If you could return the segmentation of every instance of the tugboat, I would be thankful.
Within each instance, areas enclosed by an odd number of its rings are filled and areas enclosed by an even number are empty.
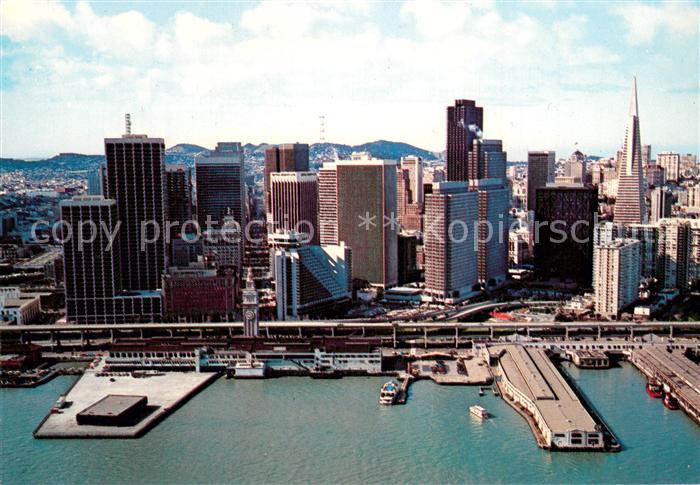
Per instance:
[[[389,381],[382,386],[379,399],[379,404],[384,405],[392,405],[396,403],[399,393],[399,386],[393,381]]]
[[[663,403],[666,408],[670,410],[675,410],[679,409],[679,406],[676,398],[671,395],[670,393],[666,393],[665,397],[664,398]]]
[[[662,387],[658,381],[654,380],[649,380],[646,386],[646,390],[649,396],[653,398],[662,398],[664,395]]]

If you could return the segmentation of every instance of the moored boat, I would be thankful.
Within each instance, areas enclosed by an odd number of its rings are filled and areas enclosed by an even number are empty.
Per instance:
[[[663,403],[665,407],[671,410],[675,410],[679,409],[679,406],[676,398],[671,395],[670,393],[666,393],[665,397],[664,398]]]
[[[399,395],[399,388],[398,384],[393,381],[389,381],[382,386],[379,399],[379,404],[384,405],[391,405],[395,404]]]
[[[650,380],[646,386],[646,390],[649,396],[653,398],[662,398],[664,395],[662,387],[658,381]]]

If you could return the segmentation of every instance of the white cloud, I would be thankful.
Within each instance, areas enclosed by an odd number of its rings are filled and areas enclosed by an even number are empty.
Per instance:
[[[48,29],[55,27],[70,28],[72,23],[70,14],[64,6],[56,1],[3,0],[0,4],[0,14],[2,29],[1,33],[17,41],[24,41],[36,37],[49,35]]]
[[[60,13],[56,17],[13,13],[14,24],[10,36],[25,54],[23,64],[32,64],[31,75],[24,65],[14,64],[8,75],[17,87],[6,91],[1,121],[5,147],[20,146],[32,137],[44,136],[47,146],[62,140],[61,150],[96,151],[103,136],[121,132],[121,112],[132,111],[138,130],[166,137],[169,143],[189,141],[210,145],[233,136],[244,141],[315,141],[320,113],[328,114],[328,138],[341,142],[361,142],[376,138],[396,138],[437,150],[444,145],[444,107],[456,98],[472,97],[486,108],[486,136],[502,138],[512,154],[527,148],[556,146],[583,126],[590,139],[604,139],[616,128],[599,120],[600,104],[590,102],[590,92],[604,80],[607,86],[627,85],[626,75],[617,68],[620,55],[589,37],[587,17],[579,15],[559,21],[499,10],[491,3],[443,4],[410,1],[395,9],[402,20],[401,30],[380,25],[374,11],[386,6],[360,2],[349,4],[262,2],[244,9],[238,22],[231,18],[208,19],[180,9],[158,25],[136,10],[114,15],[101,15],[84,2],[71,7],[70,11],[58,4],[44,4]],[[65,118],[80,128],[78,137],[69,128],[57,135]],[[622,96],[621,117],[624,125],[626,95]],[[34,119],[32,127],[14,121]],[[49,24],[55,33],[41,37]]]
[[[660,5],[656,5],[637,3],[626,3],[619,4],[612,8],[613,13],[623,18],[627,29],[627,41],[634,45],[651,42],[661,31],[672,38],[697,36],[700,23],[700,10],[695,3],[669,0]]]

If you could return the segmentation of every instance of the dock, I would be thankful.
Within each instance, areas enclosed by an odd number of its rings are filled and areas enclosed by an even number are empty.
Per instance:
[[[507,403],[527,419],[540,447],[553,450],[573,450],[604,451],[618,448],[617,442],[606,443],[606,435],[612,436],[612,432],[606,432],[604,424],[596,421],[582,401],[550,359],[545,350],[514,345],[493,348],[498,357],[496,382]]]
[[[470,353],[458,356],[455,360],[440,360],[443,371],[435,371],[437,360],[422,358],[414,361],[411,365],[413,375],[419,378],[429,378],[439,385],[487,385],[493,382],[493,378],[488,363],[481,355],[474,355]]]
[[[652,345],[639,350],[630,351],[630,362],[650,379],[655,379],[662,383],[664,389],[670,391],[671,395],[676,398],[680,406],[694,422],[700,425],[700,366],[694,363],[679,350],[670,351],[666,346],[658,345]]]
[[[85,372],[65,396],[66,406],[59,410],[51,410],[34,431],[34,438],[136,438],[141,436],[217,378],[217,373],[174,372],[162,373],[135,377],[131,372],[105,372],[101,363]],[[146,397],[147,403],[139,419],[129,425],[79,424],[78,416],[101,402],[117,401],[126,397]]]

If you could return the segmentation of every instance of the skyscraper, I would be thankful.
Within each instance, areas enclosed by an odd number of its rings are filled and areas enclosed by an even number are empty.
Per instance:
[[[507,215],[508,211],[510,190],[505,186],[503,179],[493,178],[470,181],[470,190],[478,192],[478,228],[477,235],[478,257],[478,278],[481,283],[487,286],[499,286],[506,280],[508,271],[508,247],[509,243]]]
[[[478,218],[478,192],[469,191],[468,182],[444,182],[433,184],[432,193],[425,196],[425,242],[424,246],[425,262],[425,293],[439,301],[447,303],[454,303],[463,299],[471,293],[478,281],[477,254],[475,244],[475,229]]]
[[[309,144],[291,143],[289,144],[282,144],[276,147],[271,147],[265,150],[264,186],[264,190],[266,206],[269,212],[269,204],[270,174],[276,172],[309,172]]]
[[[167,220],[169,224],[173,224],[178,223],[170,228],[171,240],[177,237],[184,223],[192,218],[191,203],[191,173],[190,168],[183,165],[167,165],[166,170],[167,215]]]
[[[353,253],[353,278],[386,288],[397,285],[397,237],[399,230],[396,201],[396,162],[371,158],[369,153],[353,153],[351,160],[343,160],[330,164],[325,164],[320,174],[321,186],[321,233],[322,244],[338,244],[342,241],[350,247]],[[334,223],[330,219],[335,212],[336,218],[337,235],[334,239],[333,230],[328,230]]]
[[[60,203],[61,216],[63,227],[64,272],[66,295],[66,308],[67,320],[71,323],[85,324],[102,323],[119,323],[139,321],[155,321],[162,313],[161,292],[154,291],[124,292],[119,272],[121,271],[120,258],[124,253],[121,248],[118,205],[115,200],[105,199],[101,196],[78,196]],[[117,236],[111,241],[111,235]]]
[[[325,314],[332,313],[340,304],[349,302],[352,294],[351,267],[351,251],[345,244],[325,246],[310,245],[303,242],[304,236],[294,231],[287,231],[270,234],[270,245],[274,247],[273,260],[277,309],[277,319],[282,320],[292,320],[307,315],[317,314],[321,311]]]
[[[476,106],[475,101],[462,99],[455,101],[455,106],[447,106],[447,180],[452,181],[464,181],[479,178],[476,174],[476,166],[470,164],[469,155],[473,148],[473,141],[479,137],[480,133],[484,129],[483,120],[483,108]]]
[[[270,204],[269,209],[272,217],[269,222],[273,230],[291,230],[304,233],[310,238],[307,242],[313,245],[319,244],[320,238],[319,226],[318,187],[318,179],[316,173],[306,172],[272,172],[270,176]]]
[[[677,288],[683,290],[689,287],[692,273],[691,262],[692,251],[691,246],[691,222],[684,219],[665,219],[660,221],[658,233],[657,260],[656,277],[664,288]]]
[[[397,203],[398,217],[401,227],[409,231],[422,231],[422,215],[424,199],[423,174],[423,162],[421,158],[416,156],[408,156],[402,158],[398,169],[397,178]]]
[[[628,239],[617,239],[610,242],[596,246],[594,250],[596,254],[593,272],[593,279],[595,294],[595,311],[599,314],[606,317],[617,317],[620,311],[637,300],[640,277],[640,245],[639,241]]]
[[[537,189],[536,196],[535,225],[538,229],[534,249],[535,269],[538,276],[547,278],[552,277],[573,279],[586,288],[591,285],[591,267],[593,260],[593,231],[595,219],[598,209],[598,187],[569,186],[557,185]]]
[[[154,290],[161,287],[161,277],[166,265],[166,239],[163,235],[165,230],[166,208],[164,152],[165,146],[163,138],[149,138],[145,135],[137,135],[128,133],[119,138],[105,138],[105,146],[107,173],[107,196],[116,201],[118,214],[121,225],[119,229],[120,247],[120,273],[123,290]]]
[[[651,215],[650,222],[654,223],[663,218],[671,217],[672,213],[672,205],[673,194],[671,191],[661,187],[657,187],[651,191]]]
[[[87,195],[104,195],[105,189],[104,191],[105,179],[106,175],[105,164],[100,163],[98,167],[88,173],[88,180]]]
[[[666,180],[676,182],[680,179],[680,171],[681,159],[680,154],[668,151],[664,152],[657,153],[657,164],[665,169],[666,176]]]
[[[245,227],[245,184],[244,179],[245,175],[243,159],[243,150],[239,142],[219,142],[215,150],[205,154],[199,154],[195,156],[195,167],[197,194],[197,212],[199,223],[203,228],[209,216],[213,228],[221,228],[227,219],[236,221],[241,227]]]
[[[622,156],[618,170],[618,189],[614,213],[614,221],[622,223],[645,223],[647,214],[645,199],[645,190],[643,176],[642,151],[641,147],[638,111],[636,78],[634,78],[628,118]]]
[[[536,189],[545,187],[549,183],[554,182],[555,158],[555,153],[552,151],[529,151],[528,155],[527,180],[527,210],[535,210],[536,202]]]

